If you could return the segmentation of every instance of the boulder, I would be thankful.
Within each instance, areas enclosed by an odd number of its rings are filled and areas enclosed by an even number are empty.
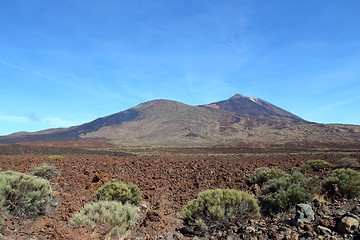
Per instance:
[[[353,233],[358,230],[359,226],[359,222],[356,218],[349,216],[344,216],[340,221],[337,226],[337,231],[342,234]]]
[[[318,225],[320,226],[317,226],[317,232],[322,235],[331,235],[332,231],[328,228],[323,226]]]
[[[294,219],[293,220],[294,225],[297,226],[299,223],[304,222],[310,222],[314,220],[315,218],[315,213],[312,208],[312,206],[308,204],[301,203],[296,205],[296,215]]]

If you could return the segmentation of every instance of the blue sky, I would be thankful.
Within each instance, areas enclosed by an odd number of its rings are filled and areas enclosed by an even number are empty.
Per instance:
[[[0,0],[0,74],[1,78],[0,97],[0,135],[21,131],[33,131],[56,127],[66,127],[79,124],[127,109],[143,102],[155,99],[170,99],[194,105],[203,104],[226,99],[237,93],[260,98],[287,110],[307,120],[325,123],[337,123],[360,124],[360,0],[306,0],[300,1],[284,0],[280,1],[250,0],[122,0],[87,1],[75,0]]]

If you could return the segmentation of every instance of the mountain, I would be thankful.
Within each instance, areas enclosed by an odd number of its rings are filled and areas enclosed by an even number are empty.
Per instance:
[[[42,141],[96,141],[113,143],[124,146],[174,146],[178,147],[211,146],[275,146],[287,144],[304,145],[310,145],[314,143],[325,145],[360,145],[360,126],[348,125],[331,125],[311,123],[291,113],[260,99],[237,94],[227,100],[198,106],[193,106],[170,100],[155,100],[143,103],[127,110],[114,114],[77,126],[66,128],[50,129],[32,133],[22,132],[0,137],[0,143],[8,143]]]

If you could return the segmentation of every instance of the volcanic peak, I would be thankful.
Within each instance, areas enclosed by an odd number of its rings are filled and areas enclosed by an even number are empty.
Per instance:
[[[276,106],[269,103],[259,98],[251,97],[247,97],[241,94],[236,94],[227,100],[212,103],[205,105],[200,106],[204,107],[220,109],[242,115],[254,116],[256,117],[260,116],[271,117],[284,117],[296,120],[305,121],[297,116]]]

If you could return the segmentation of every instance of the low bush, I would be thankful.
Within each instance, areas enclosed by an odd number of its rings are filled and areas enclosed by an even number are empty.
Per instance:
[[[105,239],[112,239],[113,235],[117,235],[119,239],[123,239],[129,234],[131,229],[135,224],[138,218],[139,214],[139,208],[130,204],[123,204],[117,201],[100,201],[87,204],[77,213],[70,219],[70,224],[75,227],[81,225],[85,225],[89,226],[91,231],[96,227],[98,227],[101,225],[110,225],[110,229],[106,234]]]
[[[269,213],[273,213],[278,211],[282,211],[286,210],[295,205],[299,203],[305,203],[311,201],[316,193],[319,193],[321,185],[320,181],[317,177],[313,178],[305,178],[303,174],[295,170],[291,175],[273,179],[269,181],[261,188],[261,192],[260,201],[264,212]]]
[[[249,181],[250,184],[257,184],[260,186],[261,186],[268,181],[272,179],[277,178],[288,176],[288,174],[282,170],[277,168],[261,167],[262,168],[257,168],[254,173],[250,176]]]
[[[63,158],[63,156],[61,155],[50,155],[49,154],[48,159],[53,160],[59,160]]]
[[[122,203],[126,203],[137,204],[141,199],[141,191],[136,185],[131,183],[127,184],[117,180],[112,180],[108,182],[107,182],[96,191],[94,199],[96,201],[118,201]]]
[[[30,171],[30,174],[35,176],[43,178],[49,180],[56,176],[57,174],[57,170],[56,166],[45,163],[41,165],[36,167]]]
[[[14,215],[29,218],[38,216],[46,213],[51,205],[52,199],[52,191],[51,186],[49,181],[44,179],[14,171],[4,171],[0,173],[0,202],[2,206]]]
[[[358,197],[356,198],[360,197],[360,172],[352,169],[346,168],[348,169],[341,168],[339,169],[334,170],[330,176],[324,180],[323,185],[323,191],[329,195],[329,196],[333,196],[334,194],[338,194],[343,197],[353,198]]]
[[[344,157],[339,160],[338,167],[343,168],[350,168],[355,169],[360,168],[360,164],[358,160],[354,158],[348,157]]]
[[[257,203],[256,199],[249,194],[244,192],[231,189],[217,189],[213,190],[209,190],[203,191],[198,194],[197,198],[187,203],[180,212],[180,218],[183,220],[185,232],[201,236],[209,236],[220,230],[227,230],[240,224],[249,219],[256,218],[260,216],[258,203]]]
[[[310,171],[315,172],[313,171],[317,172],[332,167],[332,164],[329,163],[323,160],[309,160],[311,161],[307,161],[301,168],[302,172],[306,172]]]

